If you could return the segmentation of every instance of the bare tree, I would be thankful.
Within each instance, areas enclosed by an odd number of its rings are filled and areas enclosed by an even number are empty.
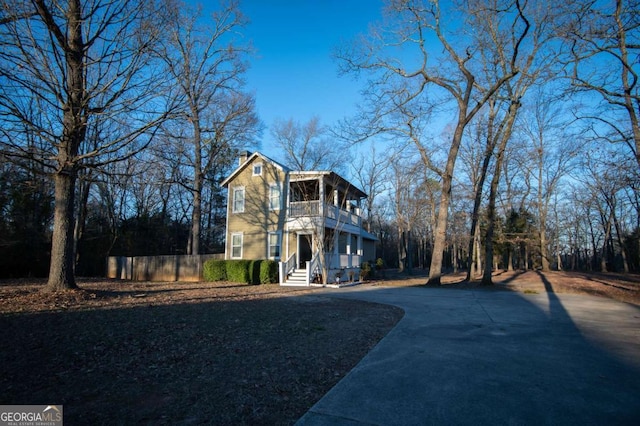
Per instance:
[[[406,117],[405,125],[410,128],[416,120],[434,109],[434,105],[450,102],[454,105],[457,116],[448,149],[446,163],[440,174],[442,186],[432,259],[429,275],[429,283],[439,285],[441,280],[443,256],[446,243],[446,231],[455,165],[465,128],[483,106],[504,84],[518,73],[516,62],[520,45],[527,35],[530,27],[519,1],[465,1],[456,3],[457,8],[448,9],[439,1],[420,1],[405,0],[388,2],[387,13],[393,28],[374,29],[367,39],[358,41],[358,46],[339,54],[345,70],[357,73],[366,70],[377,77],[371,81],[369,92],[370,103],[375,106],[370,115],[370,129],[377,130],[385,127],[381,122],[400,113]],[[482,53],[498,50],[509,52],[507,68],[492,80],[482,81],[476,69],[482,59]],[[495,39],[477,37],[488,23],[502,27],[503,38]],[[467,33],[448,26],[446,18],[453,15],[462,16]],[[401,46],[412,55],[409,59],[405,54],[390,58],[389,51],[397,53],[393,46]],[[424,159],[425,146],[420,143],[417,147]]]
[[[74,214],[77,171],[84,167],[95,167],[132,155],[150,142],[152,132],[166,116],[166,104],[162,101],[164,76],[149,66],[155,59],[153,47],[164,33],[165,23],[161,2],[140,2],[96,0],[92,2],[40,0],[30,2],[3,0],[0,4],[0,37],[2,45],[0,52],[0,114],[2,118],[1,149],[10,158],[31,158],[49,168],[55,187],[55,204],[50,271],[47,290],[74,288]],[[87,130],[94,122],[111,122],[113,132],[101,135],[98,145],[85,146]],[[25,126],[46,143],[45,149],[33,151],[27,149],[21,135]]]
[[[219,10],[212,14],[210,21],[202,20],[201,12],[178,2],[173,12],[175,16],[172,29],[161,54],[166,63],[168,72],[176,83],[177,96],[182,100],[178,126],[180,133],[174,135],[178,146],[175,159],[190,167],[191,178],[182,182],[192,194],[193,200],[191,235],[187,254],[200,254],[200,249],[203,187],[205,178],[220,162],[229,163],[235,150],[247,144],[251,144],[259,128],[259,121],[255,112],[255,102],[252,96],[242,92],[243,76],[247,68],[245,59],[250,47],[241,45],[234,36],[246,24],[246,20],[238,8],[237,2],[231,1],[223,4]]]
[[[593,114],[580,114],[584,118],[606,126],[615,134],[615,142],[626,144],[634,156],[637,164],[640,169],[640,106],[639,63],[637,59],[640,52],[640,3],[636,0],[617,0],[613,2],[604,2],[589,0],[574,3],[573,16],[565,29],[565,37],[570,41],[570,77],[577,92],[597,93],[605,104]]]
[[[573,160],[577,157],[577,147],[572,138],[564,129],[567,123],[561,121],[562,114],[557,104],[551,96],[546,96],[542,91],[538,91],[534,102],[531,108],[526,109],[521,121],[523,133],[527,140],[528,147],[525,160],[522,165],[532,177],[532,180],[536,183],[534,191],[536,195],[534,203],[537,212],[539,236],[539,250],[542,271],[550,270],[550,258],[548,245],[547,228],[550,212],[550,204],[556,195],[562,178],[566,176],[571,170]]]
[[[377,205],[375,200],[388,188],[385,179],[389,166],[388,159],[381,155],[378,155],[375,147],[372,143],[371,147],[370,156],[362,155],[359,159],[352,163],[352,174],[355,178],[356,184],[367,194],[367,198],[364,203],[363,210],[368,232],[372,232],[372,222]]]
[[[622,260],[622,266],[625,273],[629,273],[628,253],[623,241],[624,235],[624,215],[621,200],[624,196],[624,188],[628,186],[628,168],[616,153],[610,152],[603,158],[599,158],[591,152],[583,157],[583,166],[586,173],[583,185],[599,215],[600,223],[602,227],[603,237],[601,248],[600,268],[603,272],[615,270],[615,258],[618,253]],[[616,162],[616,158],[621,161]]]
[[[285,120],[276,119],[271,128],[271,134],[276,145],[283,150],[284,154],[282,160],[285,165],[293,170],[305,171],[316,170],[328,170],[340,172],[345,168],[348,149],[347,145],[339,139],[330,139],[330,133],[328,128],[322,125],[319,117],[315,116],[303,124],[292,119]]]
[[[512,136],[516,118],[522,106],[522,101],[530,88],[537,84],[546,83],[552,80],[559,52],[552,44],[556,36],[555,31],[559,17],[565,12],[556,12],[546,5],[533,5],[526,8],[527,17],[521,16],[530,31],[530,37],[517,44],[521,54],[517,58],[508,45],[500,44],[497,40],[508,36],[501,28],[490,21],[483,27],[485,36],[492,41],[491,45],[497,46],[494,50],[483,51],[483,65],[488,81],[507,73],[516,66],[520,74],[505,82],[495,94],[495,98],[488,101],[489,109],[487,123],[488,127],[485,155],[494,157],[494,171],[489,188],[489,200],[487,208],[487,229],[485,241],[485,265],[482,281],[485,285],[492,285],[493,245],[493,235],[496,224],[496,200],[503,167],[503,162],[508,144]],[[482,182],[487,171],[486,167],[489,163],[489,159],[485,157],[480,180]],[[477,222],[477,208],[480,204],[477,193],[473,217]],[[478,185],[477,190],[482,191],[484,186]],[[472,233],[475,228],[472,224]],[[524,211],[521,207],[518,211]]]

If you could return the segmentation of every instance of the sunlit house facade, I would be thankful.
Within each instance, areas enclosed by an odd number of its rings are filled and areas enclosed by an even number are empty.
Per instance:
[[[357,280],[363,261],[373,262],[375,258],[375,237],[364,229],[360,205],[366,194],[348,181],[332,171],[294,171],[258,152],[242,152],[239,158],[238,166],[222,183],[228,190],[225,259],[271,259],[280,262],[280,283],[284,285],[308,285],[318,282]]]

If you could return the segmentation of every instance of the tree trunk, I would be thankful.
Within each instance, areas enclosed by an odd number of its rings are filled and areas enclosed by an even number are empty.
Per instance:
[[[617,242],[620,248],[623,262],[623,269],[625,273],[629,273],[629,266],[628,262],[627,249],[622,238],[621,233],[620,225],[612,205],[612,216],[614,225],[616,232],[616,236]]]
[[[602,255],[600,263],[601,268],[601,272],[608,272],[607,264],[608,252],[607,245],[608,247],[611,231],[611,214],[605,224],[605,235],[603,240],[602,249]]]
[[[201,230],[201,208],[202,202],[201,198],[202,188],[202,179],[199,175],[194,179],[193,200],[191,242],[188,254],[196,255],[200,254],[199,246]]]
[[[452,257],[453,274],[457,274],[458,270],[458,250],[457,243],[458,242],[454,241],[452,251],[453,249]]]
[[[65,55],[67,71],[67,97],[63,110],[63,130],[56,159],[59,167],[54,176],[55,198],[54,219],[50,271],[47,285],[44,291],[56,291],[76,288],[75,277],[74,226],[75,188],[77,176],[76,164],[78,151],[86,136],[86,112],[84,62],[85,48],[83,40],[82,15],[82,7],[79,0],[68,1],[67,20],[67,40],[65,48]],[[38,12],[50,28],[58,30],[44,2],[38,0],[37,4]]]
[[[475,257],[476,255],[475,267],[474,278],[481,276],[482,272],[482,266],[481,247],[481,243],[479,225],[475,235]]]
[[[203,175],[202,156],[202,137],[200,125],[199,113],[196,105],[191,105],[192,120],[194,133],[194,179],[192,192],[193,198],[191,237],[187,249],[187,254],[199,255],[199,247],[201,227],[201,209],[202,199],[201,201],[202,186],[204,179]]]
[[[456,129],[453,136],[444,173],[442,177],[442,188],[438,212],[435,232],[434,245],[429,273],[428,284],[433,285],[441,285],[442,267],[444,251],[446,246],[446,233],[448,217],[448,210],[451,199],[451,192],[454,168],[463,134],[464,128],[466,124],[461,112]]]
[[[560,252],[560,248],[558,247],[556,248],[557,262],[557,269],[558,271],[562,271],[563,270],[561,253]]]
[[[493,285],[492,278],[492,274],[494,258],[493,243],[495,220],[496,200],[501,171],[502,162],[507,144],[511,136],[513,126],[518,110],[521,105],[518,100],[513,100],[510,105],[502,135],[500,137],[500,142],[496,156],[495,165],[495,169],[490,186],[489,197],[489,202],[487,210],[488,221],[486,238],[485,242],[486,248],[485,270],[483,272],[482,285]]]
[[[406,264],[407,258],[406,260],[407,252],[406,254],[405,236],[405,232],[399,229],[398,248],[398,269],[400,273],[404,272]]]
[[[469,244],[467,280],[468,281],[479,275],[480,266],[479,239],[479,215],[482,193],[482,187],[484,184],[486,174],[486,170],[483,163],[483,171],[476,192],[473,211],[470,237]],[[487,166],[488,168],[488,162],[486,159]]]
[[[541,219],[540,230],[540,243],[541,265],[542,271],[550,271],[550,263],[548,258],[548,254],[546,236],[546,225]]]
[[[55,190],[55,204],[51,254],[51,262],[48,282],[45,291],[57,291],[77,288],[75,281],[74,266],[75,261],[74,254],[74,219],[75,173],[71,171],[64,171],[56,174],[54,178]]]
[[[635,157],[637,165],[640,169],[640,125],[636,109],[638,106],[638,101],[632,94],[637,81],[637,76],[631,64],[635,63],[638,59],[633,60],[634,54],[633,49],[631,53],[631,60],[629,60],[629,50],[627,36],[626,23],[622,12],[624,7],[624,2],[620,1],[616,1],[616,8],[614,16],[616,22],[618,38],[617,39],[620,52],[620,63],[623,64],[622,69],[621,76],[623,92],[624,106],[629,116],[635,149]]]
[[[474,252],[474,245],[476,242],[476,237],[479,231],[479,214],[481,205],[483,189],[491,159],[495,148],[496,142],[493,131],[496,115],[494,98],[488,101],[489,113],[487,124],[487,134],[485,151],[483,161],[475,191],[474,203],[472,217],[471,232],[469,244],[469,255],[467,280],[472,279],[472,267],[474,260],[473,256]],[[475,267],[480,270],[479,264]]]
[[[413,268],[413,257],[414,253],[413,252],[411,232],[409,229],[406,233],[406,248],[405,253],[407,261],[406,266],[406,271],[410,276],[413,272],[412,270]]]

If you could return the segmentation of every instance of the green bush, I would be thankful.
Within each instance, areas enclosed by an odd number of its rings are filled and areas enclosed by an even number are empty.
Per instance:
[[[259,274],[261,284],[274,283],[278,283],[278,262],[271,260],[265,260],[260,263],[260,270]]]
[[[249,264],[248,272],[249,274],[249,283],[252,284],[260,284],[260,270],[263,260],[251,260]]]
[[[228,260],[226,269],[228,281],[238,283],[242,283],[251,284],[249,268],[252,261],[246,260]]]
[[[218,281],[227,281],[226,265],[226,261],[213,259],[206,261],[203,265],[203,276],[204,280],[209,282]]]
[[[255,284],[278,283],[278,263],[271,260],[209,260],[204,263],[203,268],[203,274],[204,280],[209,282],[216,281],[229,281],[238,283]]]
[[[361,280],[365,280],[372,277],[372,271],[373,273],[371,266],[368,262],[363,262],[361,266],[360,276]]]

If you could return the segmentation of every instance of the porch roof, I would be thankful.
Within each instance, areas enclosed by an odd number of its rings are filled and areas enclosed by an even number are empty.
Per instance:
[[[367,198],[367,194],[347,180],[336,173],[331,171],[290,171],[289,176],[290,182],[301,181],[316,179],[321,177],[325,177],[325,180],[330,182],[347,193],[357,198]]]
[[[361,233],[362,238],[369,240],[376,241],[378,241],[379,240],[377,236],[363,229],[362,228]]]

